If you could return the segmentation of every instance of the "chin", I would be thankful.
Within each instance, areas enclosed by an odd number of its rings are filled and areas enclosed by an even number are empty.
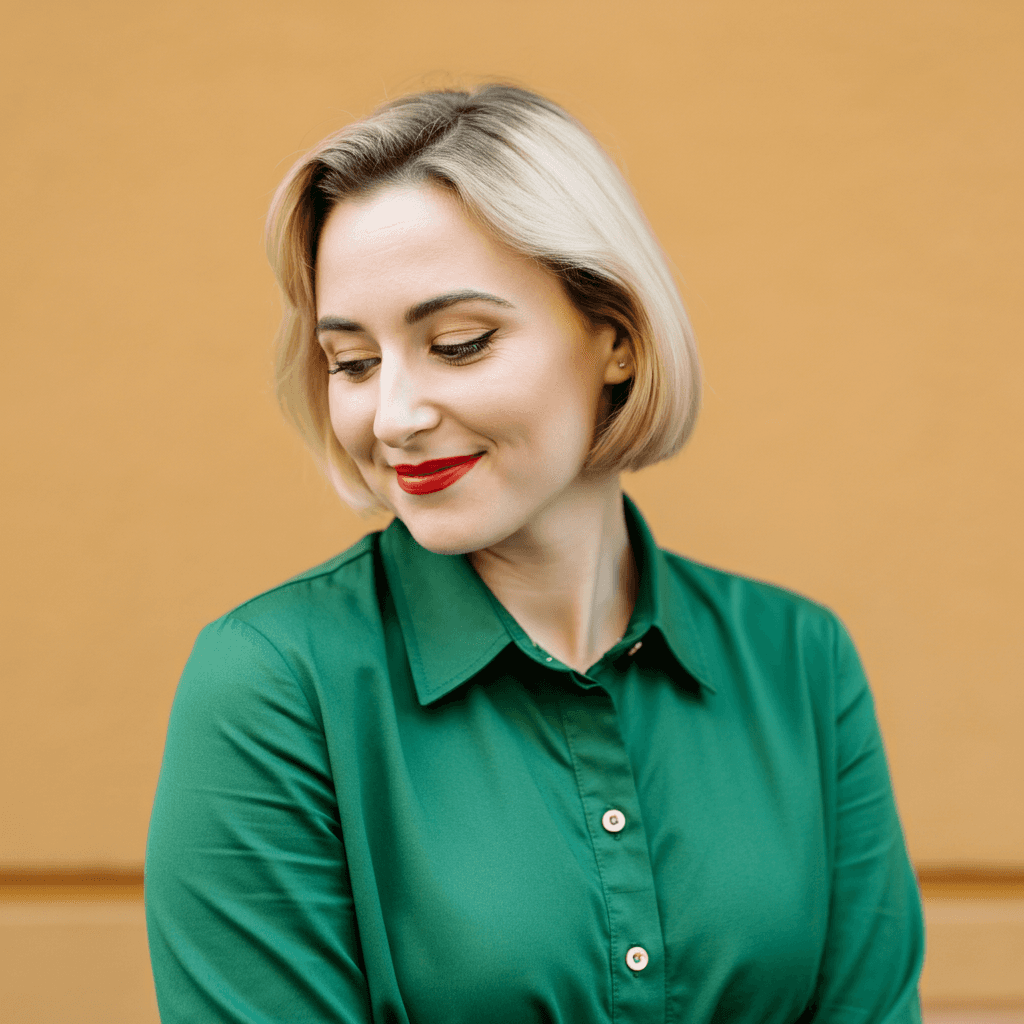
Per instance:
[[[450,516],[448,522],[428,521],[436,517],[426,517],[415,515],[398,515],[418,544],[427,550],[440,555],[464,555],[487,546],[488,541],[478,530],[462,529]]]
[[[504,524],[495,524],[493,516],[487,517],[461,510],[457,513],[450,509],[425,509],[396,509],[396,515],[403,523],[420,546],[434,553],[444,555],[462,555],[481,550],[503,540],[513,529],[503,529]]]

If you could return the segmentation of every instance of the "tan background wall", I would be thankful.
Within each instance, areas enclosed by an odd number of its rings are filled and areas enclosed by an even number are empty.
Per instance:
[[[589,125],[623,165],[680,275],[708,369],[708,402],[691,448],[675,461],[626,480],[664,545],[720,566],[780,582],[834,606],[857,639],[874,686],[912,856],[925,869],[1024,868],[1024,634],[1022,265],[1021,4],[1007,0],[863,0],[833,5],[810,0],[429,2],[329,3],[323,0],[8,3],[0,47],[4,94],[0,201],[4,392],[2,667],[0,864],[12,869],[137,868],[176,677],[201,626],[236,603],[347,546],[368,528],[329,496],[273,407],[268,352],[279,308],[260,242],[269,194],[294,157],[330,130],[402,90],[484,75],[510,77],[557,98]]]

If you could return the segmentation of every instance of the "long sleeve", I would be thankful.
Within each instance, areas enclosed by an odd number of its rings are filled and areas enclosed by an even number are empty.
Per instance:
[[[872,699],[858,656],[847,633],[837,624],[834,653],[834,693],[836,713],[836,803],[832,884],[828,932],[813,1020],[837,1024],[919,1024],[918,982],[924,947],[921,907],[916,881],[906,851]]]
[[[275,647],[255,629],[228,616],[207,627],[198,638],[175,697],[150,829],[146,861],[146,909],[152,960],[162,1024],[272,1024],[326,1021],[359,1024],[370,1019],[338,811],[322,725],[312,701]]]
[[[385,533],[248,602],[203,631],[185,670],[173,708],[147,851],[147,906],[153,964],[163,1024],[400,1024],[411,1020],[503,1024],[677,1020],[701,1024],[920,1024],[916,986],[923,945],[919,895],[906,853],[870,694],[852,643],[830,612],[793,594],[660,553],[647,533],[640,536],[643,589],[626,635],[585,676],[543,653],[501,611],[465,559],[426,552],[396,523]],[[649,959],[638,971],[625,952],[641,946]],[[603,817],[614,809],[626,827],[609,831]]]

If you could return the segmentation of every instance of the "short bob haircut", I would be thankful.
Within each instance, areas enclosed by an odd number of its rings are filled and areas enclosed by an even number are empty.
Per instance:
[[[596,432],[586,471],[600,473],[639,469],[676,454],[691,432],[700,406],[701,376],[695,340],[669,265],[632,193],[614,163],[585,128],[556,104],[531,92],[506,84],[487,84],[470,91],[431,91],[401,97],[323,140],[291,169],[274,196],[267,224],[267,252],[283,294],[285,310],[277,341],[275,379],[277,398],[335,489],[356,511],[373,512],[380,507],[334,435],[329,418],[327,362],[316,338],[315,266],[319,236],[330,210],[338,203],[386,186],[435,183],[455,194],[467,212],[509,248],[532,259],[561,280],[572,303],[591,325],[611,324],[629,345],[634,371],[632,378],[612,391],[611,412]]]

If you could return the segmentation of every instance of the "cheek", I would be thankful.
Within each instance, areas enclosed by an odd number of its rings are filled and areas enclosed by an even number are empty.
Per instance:
[[[330,422],[336,438],[344,450],[355,459],[368,458],[372,447],[374,411],[362,396],[351,391],[347,394],[342,394],[340,389],[330,388],[328,393]]]
[[[528,371],[504,377],[501,388],[489,389],[485,401],[482,395],[474,403],[478,410],[480,427],[503,447],[529,457],[532,472],[536,471],[536,460],[542,459],[555,475],[564,472],[566,460],[576,463],[585,457],[591,446],[599,396],[592,395],[586,381],[564,365],[544,368],[549,371],[535,374]]]
[[[463,389],[452,404],[453,411],[468,424],[477,424],[481,432],[506,445],[517,445],[537,430],[541,420],[552,412],[544,397],[552,390],[546,387],[547,377],[531,365],[500,365],[491,368],[486,377]]]

